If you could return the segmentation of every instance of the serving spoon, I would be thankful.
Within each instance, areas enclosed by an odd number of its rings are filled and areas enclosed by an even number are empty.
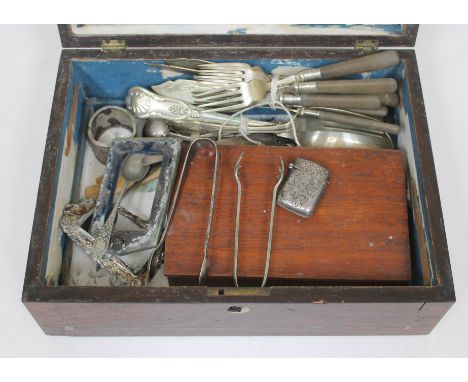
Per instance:
[[[305,147],[324,148],[352,148],[393,149],[393,144],[391,139],[388,133],[367,132],[345,125],[339,125],[332,122],[324,121],[311,117],[297,117],[295,121],[296,125],[296,133],[301,146]],[[277,135],[281,137],[292,139],[292,131]]]

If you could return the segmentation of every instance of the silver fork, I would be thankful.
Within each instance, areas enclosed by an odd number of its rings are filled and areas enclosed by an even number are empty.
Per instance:
[[[260,67],[253,67],[245,63],[227,62],[229,63],[216,63],[202,64],[197,67],[199,67],[198,74],[194,76],[195,79],[203,81],[226,83],[227,82],[246,82],[254,80],[259,80],[269,82],[270,78]]]
[[[231,112],[239,110],[243,108],[251,106],[265,98],[265,96],[269,90],[269,82],[258,79],[254,79],[247,82],[238,82],[221,86],[211,90],[193,93],[194,100],[194,104],[205,110],[212,112]]]
[[[195,79],[216,84],[226,84],[257,79],[266,81],[270,81],[270,77],[259,67],[253,67],[247,63],[231,62],[220,63],[212,62],[208,62],[204,63],[196,63],[189,67],[170,64],[163,64],[147,63],[147,65],[159,67],[193,75]]]

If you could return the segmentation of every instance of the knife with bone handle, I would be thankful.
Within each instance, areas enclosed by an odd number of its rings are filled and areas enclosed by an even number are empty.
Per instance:
[[[352,95],[306,94],[299,96],[287,94],[280,94],[277,99],[285,105],[293,105],[307,107],[331,107],[343,109],[359,109],[368,110],[366,109],[375,110],[381,108],[382,105],[379,96],[375,95]]]
[[[392,93],[377,94],[383,106],[394,107],[398,106],[400,100],[398,94],[394,92]]]
[[[303,82],[328,79],[336,78],[354,74],[392,67],[400,63],[398,52],[394,51],[386,51],[379,53],[373,54],[340,62],[327,65],[317,68],[305,70],[295,75],[284,78],[278,81],[279,85],[289,84],[297,82]]]
[[[371,94],[392,93],[396,91],[398,86],[396,80],[392,78],[381,78],[377,79],[345,80],[338,80],[303,82],[294,84],[286,87],[286,91],[290,90],[292,92],[297,95],[321,93],[332,94]]]

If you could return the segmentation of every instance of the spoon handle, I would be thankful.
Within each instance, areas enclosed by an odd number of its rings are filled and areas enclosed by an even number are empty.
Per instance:
[[[105,255],[107,251],[115,222],[117,215],[119,206],[122,198],[128,186],[129,182],[127,179],[124,184],[121,192],[118,196],[113,208],[110,214],[102,228],[96,233],[95,240],[93,246],[94,252],[97,257],[101,257]]]

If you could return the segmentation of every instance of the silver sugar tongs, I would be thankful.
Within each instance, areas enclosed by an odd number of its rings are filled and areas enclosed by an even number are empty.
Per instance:
[[[265,286],[267,281],[269,268],[271,251],[273,235],[273,231],[277,193],[279,187],[284,178],[284,174],[285,172],[283,159],[280,157],[279,177],[273,189],[269,225],[269,234],[268,238],[266,256],[263,279],[262,280],[261,287]],[[234,242],[233,274],[233,278],[235,287],[238,287],[237,271],[238,251],[240,220],[240,213],[242,194],[242,189],[241,182],[239,178],[239,171],[241,167],[241,161],[244,153],[241,153],[235,165],[234,171],[234,175],[237,185],[237,196],[236,219]]]
[[[155,246],[148,262],[147,276],[149,279],[151,265],[153,261],[154,254],[159,250],[164,243],[177,202],[182,183],[185,177],[187,165],[189,161],[190,154],[194,145],[201,142],[205,142],[213,146],[215,151],[215,157],[214,170],[212,180],[212,188],[210,200],[209,216],[205,235],[204,248],[204,255],[199,276],[199,285],[201,285],[205,280],[208,274],[209,264],[208,249],[211,232],[212,221],[213,219],[217,180],[219,165],[219,155],[217,146],[215,142],[208,138],[199,138],[192,141],[187,151],[182,167],[169,211],[167,215],[165,227],[157,245]]]

